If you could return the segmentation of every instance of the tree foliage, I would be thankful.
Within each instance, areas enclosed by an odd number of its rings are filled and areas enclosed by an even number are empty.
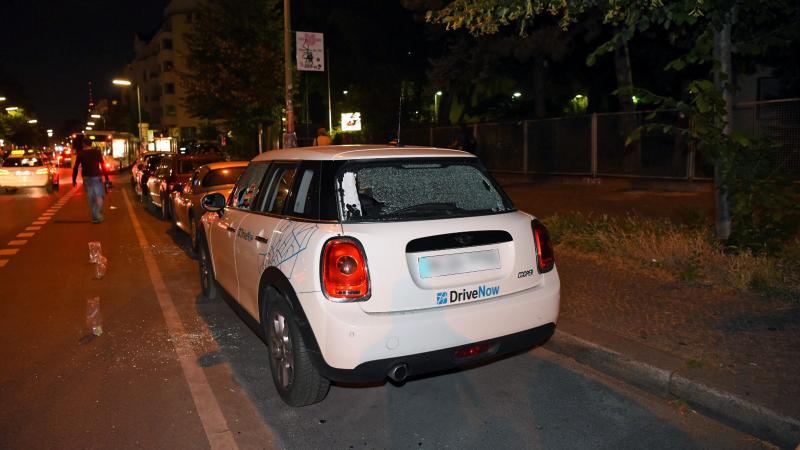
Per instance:
[[[187,36],[189,51],[187,58],[188,72],[181,75],[187,89],[186,104],[191,114],[207,120],[223,120],[232,128],[243,130],[253,129],[257,123],[273,121],[280,117],[283,84],[282,21],[278,0],[221,0],[203,2],[193,29]]]

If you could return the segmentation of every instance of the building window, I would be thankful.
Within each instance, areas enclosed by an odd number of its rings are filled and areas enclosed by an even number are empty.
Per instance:
[[[170,50],[173,48],[173,44],[171,39],[163,39],[162,42],[162,50]]]
[[[163,72],[169,72],[173,70],[173,62],[171,61],[164,61],[163,64]]]
[[[164,108],[164,115],[167,116],[172,116],[176,115],[176,109],[175,105],[166,105]]]
[[[163,90],[165,95],[170,95],[175,93],[175,87],[174,83],[168,83],[163,86]]]

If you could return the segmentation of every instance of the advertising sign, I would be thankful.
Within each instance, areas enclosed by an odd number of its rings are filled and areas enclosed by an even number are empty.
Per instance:
[[[298,70],[305,71],[324,71],[324,47],[323,34],[297,31],[296,34],[296,58]]]
[[[341,131],[361,131],[361,116],[360,112],[354,112],[352,113],[341,113]]]

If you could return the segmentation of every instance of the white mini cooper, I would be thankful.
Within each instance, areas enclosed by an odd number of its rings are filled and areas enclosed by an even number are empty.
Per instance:
[[[201,284],[205,297],[214,298],[222,289],[242,316],[268,344],[273,381],[284,402],[300,407],[323,400],[332,381],[350,383],[401,382],[407,377],[455,368],[518,351],[543,343],[553,334],[559,311],[560,284],[547,231],[534,216],[518,211],[476,157],[460,150],[362,145],[300,148],[266,152],[252,160],[228,198],[216,192],[201,199],[205,210],[199,242]]]

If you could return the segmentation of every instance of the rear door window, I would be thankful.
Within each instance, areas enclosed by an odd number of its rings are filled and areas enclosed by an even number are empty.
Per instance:
[[[242,166],[238,166],[236,167],[231,167],[212,170],[206,174],[202,181],[202,186],[207,187],[225,185],[234,184],[246,168]]]
[[[267,178],[268,181],[264,184],[265,194],[261,200],[259,211],[274,214],[282,214],[288,197],[289,197],[298,169],[298,163],[275,163]]]

